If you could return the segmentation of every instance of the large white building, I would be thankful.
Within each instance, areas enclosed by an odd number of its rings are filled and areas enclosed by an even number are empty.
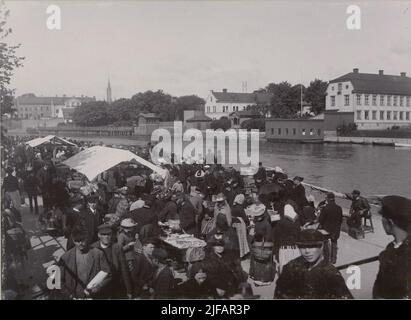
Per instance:
[[[228,118],[231,113],[240,111],[247,110],[247,107],[258,104],[269,104],[271,99],[271,95],[266,93],[240,93],[228,92],[226,88],[221,92],[217,92],[212,90],[206,99],[205,106],[205,115],[209,117],[214,120],[219,119],[224,116]]]
[[[88,102],[95,101],[95,97],[88,97],[84,96],[78,97],[69,97],[65,96],[61,97],[56,96],[54,97],[39,97],[32,93],[28,93],[20,96],[15,99],[15,109],[17,109],[17,114],[20,119],[33,119],[56,118],[63,117],[62,109],[71,108],[75,108],[83,104]]]
[[[395,126],[411,125],[411,78],[406,76],[405,71],[398,75],[385,75],[383,70],[380,70],[378,74],[360,73],[356,67],[352,72],[346,74],[329,82],[326,94],[326,110],[337,110],[340,112],[353,112],[355,121],[359,129],[383,129]]]

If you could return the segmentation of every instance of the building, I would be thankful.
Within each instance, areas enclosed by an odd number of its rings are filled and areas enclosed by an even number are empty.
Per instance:
[[[160,119],[158,115],[154,113],[140,113],[137,118],[138,124],[138,126],[142,126],[150,124],[158,124],[160,121]]]
[[[380,70],[378,74],[360,73],[356,67],[352,72],[348,73],[329,82],[326,94],[326,110],[331,110],[341,112],[353,112],[355,121],[359,130],[374,129],[385,129],[395,126],[411,125],[411,78],[406,76],[405,71],[398,75],[385,75],[383,70]]]
[[[62,108],[60,109],[58,114],[58,118],[60,118],[64,120],[64,123],[72,123],[74,111],[77,109],[72,107],[68,107],[66,108]]]
[[[262,118],[261,114],[255,110],[249,110],[245,109],[247,110],[235,111],[231,113],[230,112],[229,118],[231,122],[231,127],[237,129],[237,128],[241,128],[241,124],[246,120]]]
[[[204,114],[202,111],[195,111],[194,116],[187,119],[185,118],[184,124],[187,129],[194,128],[192,129],[205,130],[210,129],[210,125],[212,121],[212,119]]]
[[[111,89],[110,80],[108,80],[108,84],[106,92],[106,100],[108,104],[111,104],[112,102],[112,94]]]
[[[324,137],[324,120],[318,119],[281,119],[271,118],[266,120],[266,139],[269,141],[298,142],[322,142]]]
[[[95,101],[95,97],[88,97],[84,96],[78,97],[69,97],[65,96],[61,97],[56,96],[54,97],[38,97],[32,93],[28,93],[20,96],[15,99],[15,109],[17,109],[17,114],[20,119],[33,119],[54,118],[58,118],[62,114],[61,109],[64,108],[74,108],[80,106],[84,103]]]
[[[229,117],[230,113],[235,112],[247,110],[247,108],[253,105],[260,104],[269,104],[271,101],[271,94],[265,93],[240,93],[228,92],[227,89],[223,89],[222,92],[217,92],[212,90],[206,99],[205,107],[205,115],[209,117],[214,120],[220,119],[222,117]]]

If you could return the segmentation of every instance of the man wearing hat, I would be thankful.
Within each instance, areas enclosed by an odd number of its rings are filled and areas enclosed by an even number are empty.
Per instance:
[[[176,284],[177,284],[172,271],[168,265],[167,261],[168,253],[164,249],[160,248],[155,248],[152,255],[153,259],[152,258],[153,263],[157,268],[154,274],[153,280],[151,286],[153,298],[158,299],[162,299],[173,298],[175,294]]]
[[[188,196],[182,193],[178,195],[177,206],[178,204],[178,211],[180,219],[180,226],[183,231],[188,234],[193,234],[191,235],[197,234],[198,230],[196,220],[196,210],[190,200]]]
[[[394,239],[379,256],[380,267],[373,288],[373,297],[380,299],[411,299],[411,200],[407,198],[399,196],[387,196],[382,199],[381,215],[383,227],[386,233],[394,238]]]
[[[254,176],[255,184],[257,188],[258,189],[266,181],[267,177],[266,169],[263,167],[262,162],[259,162],[259,167],[257,172]]]
[[[289,262],[284,268],[277,281],[274,298],[283,299],[350,299],[352,296],[345,283],[344,279],[336,268],[325,260],[323,255],[324,237],[318,230],[307,229],[300,232],[296,243],[301,253],[301,256]]]
[[[158,218],[155,212],[152,207],[154,202],[154,196],[150,195],[143,196],[144,203],[144,207],[136,209],[130,212],[130,217],[137,223],[136,232],[140,235],[142,240],[146,237],[150,237],[155,235],[159,233],[158,226]]]
[[[308,202],[306,196],[305,188],[302,184],[303,178],[299,176],[295,176],[293,180],[294,185],[290,192],[289,199],[294,201],[297,205],[299,210],[302,210],[303,207],[308,204]]]
[[[87,298],[94,297],[111,282],[111,272],[109,264],[103,252],[95,248],[91,248],[87,239],[87,233],[82,228],[74,228],[71,234],[71,237],[75,245],[73,248],[65,252],[58,261],[61,273],[62,293],[69,298]],[[103,278],[95,288],[89,288],[88,285],[95,276],[101,272],[104,274]]]
[[[137,298],[148,297],[149,295],[148,290],[153,278],[156,267],[153,261],[153,252],[158,242],[153,238],[149,238],[142,241],[142,252],[137,252],[133,251],[133,258],[131,271],[131,276],[133,287],[133,296]]]
[[[370,213],[370,206],[368,202],[364,197],[360,196],[360,190],[353,190],[352,194],[346,194],[347,198],[352,201],[350,209],[350,216],[347,221],[348,226],[357,230],[362,231],[361,220],[364,217],[368,216]]]
[[[33,202],[34,200],[34,205],[35,213],[37,216],[39,212],[38,209],[38,203],[37,199],[39,186],[38,187],[38,182],[34,172],[32,168],[29,170],[27,170],[27,174],[25,179],[24,180],[24,186],[25,190],[27,193],[29,201],[30,208],[30,212],[33,212]]]
[[[220,297],[228,297],[235,292],[241,282],[246,281],[247,276],[242,269],[239,259],[234,258],[233,256],[225,252],[225,241],[219,237],[215,236],[209,239],[208,244],[211,248],[210,252],[207,253],[204,261],[204,267],[207,271],[207,273],[211,286],[217,289],[217,292]]]
[[[331,245],[329,256],[325,257],[330,259],[329,261],[333,264],[335,264],[337,260],[337,249],[338,251],[337,242],[340,235],[341,225],[343,220],[342,209],[340,206],[335,203],[335,197],[334,193],[327,193],[326,200],[327,204],[322,208],[319,217],[319,228],[324,235],[329,239],[330,239]]]
[[[131,299],[132,295],[132,287],[130,275],[123,250],[118,243],[113,242],[113,230],[111,224],[103,224],[98,227],[98,235],[99,241],[96,242],[91,246],[98,249],[103,252],[110,266],[112,278],[108,285],[100,295],[103,298],[123,298],[126,296]]]

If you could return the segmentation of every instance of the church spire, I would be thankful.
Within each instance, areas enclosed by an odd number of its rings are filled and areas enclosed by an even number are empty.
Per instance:
[[[112,102],[112,95],[111,91],[110,78],[108,78],[107,94],[106,100],[108,104],[111,104]]]

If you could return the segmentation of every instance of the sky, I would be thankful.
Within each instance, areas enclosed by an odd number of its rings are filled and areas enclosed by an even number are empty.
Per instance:
[[[113,98],[129,98],[135,93],[158,89],[175,96],[194,94],[206,98],[210,90],[220,91],[225,87],[229,91],[242,92],[242,82],[247,81],[248,92],[264,87],[271,82],[287,81],[293,84],[302,83],[306,85],[315,78],[329,81],[356,68],[361,72],[376,73],[383,68],[386,74],[399,74],[404,71],[411,76],[411,1],[198,1],[185,1],[5,1],[10,13],[8,24],[14,31],[6,42],[13,44],[22,43],[18,54],[25,57],[24,66],[16,71],[11,84],[17,95],[30,92],[39,96],[72,95],[86,95],[105,99],[108,78],[110,78]],[[48,30],[46,23],[48,16],[46,9],[53,3],[61,8],[61,30]],[[349,30],[345,24],[349,16],[346,11],[348,6],[355,4],[361,9],[361,30]]]

